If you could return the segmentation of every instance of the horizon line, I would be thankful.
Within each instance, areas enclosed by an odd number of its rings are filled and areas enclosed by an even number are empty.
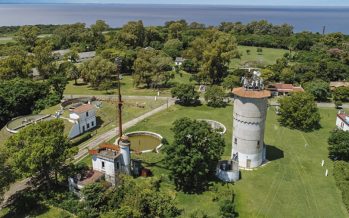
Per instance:
[[[291,5],[283,4],[279,5],[265,4],[266,5],[258,4],[224,4],[202,3],[198,4],[192,3],[113,3],[93,2],[0,2],[0,5],[4,4],[23,5],[44,5],[67,4],[74,5],[72,4],[81,5],[89,5],[87,4],[94,5],[173,5],[180,6],[178,5],[189,6],[227,6],[248,7],[311,7],[315,8],[334,7],[349,7],[349,3],[348,5],[297,5]]]

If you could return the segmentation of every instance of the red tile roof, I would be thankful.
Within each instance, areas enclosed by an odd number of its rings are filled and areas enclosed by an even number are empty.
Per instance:
[[[341,113],[337,114],[337,118],[338,116],[345,124],[349,126],[349,123],[347,119],[348,116],[344,113]]]
[[[294,84],[289,84],[275,83],[277,84],[273,84],[268,87],[268,90],[272,91],[283,92],[304,92],[304,89],[301,87],[296,87],[292,85]]]
[[[271,96],[271,95],[270,91],[264,90],[259,90],[261,91],[255,90],[246,90],[245,88],[241,87],[237,88],[235,88],[233,89],[233,93],[238,96],[248,98],[267,98]]]
[[[95,106],[91,104],[86,104],[82,105],[72,110],[71,111],[75,113],[83,113],[91,110],[95,108]]]

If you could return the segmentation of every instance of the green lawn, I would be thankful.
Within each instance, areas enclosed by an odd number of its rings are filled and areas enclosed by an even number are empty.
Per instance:
[[[153,96],[157,95],[157,90],[155,89],[139,88],[134,87],[133,83],[133,79],[132,76],[123,76],[123,78],[121,82],[121,90],[123,95],[134,96]],[[107,93],[103,90],[98,90],[94,89],[88,85],[84,84],[74,85],[74,81],[70,81],[68,85],[66,87],[64,94],[69,95],[74,95],[72,94],[81,95],[97,95],[116,94],[117,92],[117,88],[115,88],[111,90]],[[190,83],[189,79],[191,75],[185,72],[182,72],[182,77],[181,74],[175,74],[175,78],[170,81],[171,82],[186,83]],[[167,87],[166,89],[161,89],[160,92],[161,96],[170,96],[170,91]]]
[[[282,58],[284,54],[288,52],[287,50],[282,49],[266,48],[262,48],[263,52],[259,54],[257,52],[257,47],[247,46],[238,46],[238,50],[242,55],[240,59],[235,59],[231,62],[230,67],[232,69],[236,69],[240,67],[244,66],[245,63],[251,63],[249,67],[255,67],[255,63],[266,66],[267,65],[274,64],[278,58]],[[246,50],[250,50],[250,54],[247,54]]]
[[[268,145],[268,157],[271,161],[266,165],[254,171],[242,171],[242,179],[233,186],[229,185],[224,186],[217,181],[210,190],[200,195],[189,195],[179,192],[175,192],[173,186],[166,176],[168,172],[163,165],[163,154],[146,154],[134,156],[138,158],[143,159],[145,166],[152,169],[155,176],[163,175],[163,182],[162,189],[174,193],[178,202],[178,206],[184,209],[183,217],[187,217],[195,211],[201,211],[216,218],[219,210],[218,203],[214,199],[218,195],[222,198],[226,197],[223,193],[233,188],[237,195],[237,207],[240,217],[348,217],[347,213],[342,202],[340,192],[336,187],[332,173],[332,164],[327,157],[327,138],[330,132],[335,126],[335,119],[337,111],[333,109],[320,109],[323,129],[310,133],[306,133],[281,127],[277,124],[275,111],[271,107],[268,112],[265,141]],[[229,129],[225,135],[226,143],[224,158],[229,158],[231,149],[232,107],[213,109],[206,106],[188,107],[174,106],[166,111],[159,113],[135,126],[127,131],[147,130],[159,133],[165,137],[171,142],[174,138],[170,129],[173,121],[181,117],[202,118],[213,119],[223,123]],[[329,177],[324,177],[325,169],[329,169]],[[321,168],[321,162],[324,158],[325,166]]]

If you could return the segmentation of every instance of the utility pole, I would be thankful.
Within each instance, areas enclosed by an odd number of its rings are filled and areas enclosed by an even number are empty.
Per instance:
[[[322,34],[325,35],[326,30],[326,26],[323,26],[323,29]]]
[[[122,103],[121,89],[120,74],[122,59],[120,57],[116,57],[118,58],[115,58],[116,69],[118,85],[118,115],[117,115],[119,123],[119,132],[116,133],[119,134],[119,137],[122,137],[122,110],[123,102]]]

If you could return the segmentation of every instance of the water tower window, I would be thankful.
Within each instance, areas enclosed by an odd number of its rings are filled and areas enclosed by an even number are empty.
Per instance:
[[[86,117],[90,116],[89,115],[88,111],[87,113],[86,111]]]
[[[120,167],[119,162],[116,162],[116,169],[119,169]]]
[[[105,167],[105,162],[103,161],[101,162],[102,166],[102,169],[106,168]]]
[[[260,148],[260,141],[257,141],[257,148]]]
[[[237,144],[237,138],[234,138],[234,144]]]

